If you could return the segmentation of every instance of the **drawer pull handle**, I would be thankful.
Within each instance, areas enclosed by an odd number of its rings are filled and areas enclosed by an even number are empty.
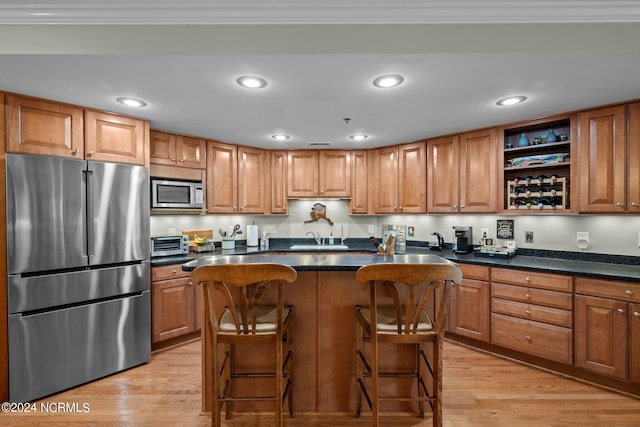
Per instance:
[[[626,290],[625,293],[626,295],[630,296],[634,293],[630,290]]]
[[[640,317],[640,312],[636,311],[634,311],[633,314],[633,316],[638,317]]]
[[[525,281],[528,282],[530,281],[530,278],[529,277],[525,277]]]
[[[530,298],[530,294],[528,293],[525,294],[525,299],[529,299]]]
[[[621,308],[619,308],[618,307],[617,312],[623,314],[624,312],[625,311]]]
[[[525,339],[529,342],[533,341],[531,340],[533,339],[529,336],[526,336]]]
[[[530,314],[530,310],[525,310],[525,314],[528,315]]]
[[[174,274],[177,274],[177,270],[173,269],[175,270],[172,270],[173,275]]]

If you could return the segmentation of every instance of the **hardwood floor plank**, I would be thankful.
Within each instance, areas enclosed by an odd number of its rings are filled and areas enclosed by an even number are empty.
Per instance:
[[[597,426],[640,427],[640,399],[636,399],[480,352],[449,342],[444,343],[444,425],[448,427],[484,427]],[[210,426],[210,415],[201,413],[200,342],[196,341],[154,354],[150,363],[34,402],[38,411],[34,413],[0,413],[0,424],[4,426],[190,426]],[[370,418],[366,412],[358,421],[349,413],[323,414],[298,413],[294,420],[286,418],[285,426],[293,427],[360,427],[369,425]],[[269,427],[274,425],[270,414],[236,414],[232,420],[223,422],[224,427]],[[387,414],[382,419],[384,426],[403,427],[431,426],[431,418],[420,419],[413,414]],[[63,405],[62,410],[46,413],[39,408],[41,404],[55,409],[59,404]],[[88,411],[83,411],[83,404],[88,404]]]

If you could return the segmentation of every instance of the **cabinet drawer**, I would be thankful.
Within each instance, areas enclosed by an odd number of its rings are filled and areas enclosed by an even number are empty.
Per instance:
[[[492,314],[492,322],[491,329],[492,343],[543,358],[567,364],[573,364],[573,333],[571,329],[513,317],[499,314]]]
[[[576,293],[581,294],[615,299],[635,303],[640,302],[640,284],[625,282],[602,280],[586,278],[579,277],[581,278],[576,278]]]
[[[573,288],[572,276],[567,276],[518,270],[495,268],[491,268],[491,281],[494,282],[506,283],[531,287],[536,288],[568,292],[572,292]]]
[[[462,272],[464,278],[474,279],[478,280],[489,281],[490,276],[489,267],[477,265],[465,264],[457,264]]]
[[[538,289],[522,286],[516,286],[497,283],[491,283],[491,295],[493,297],[517,301],[533,304],[537,304],[567,310],[572,310],[573,306],[572,294]]]
[[[181,268],[181,264],[171,264],[173,265],[155,266],[151,268],[151,281],[158,281],[177,278],[186,277],[190,276],[191,273],[187,271],[183,271]]]
[[[572,311],[546,307],[538,305],[512,301],[496,298],[492,298],[492,312],[519,317],[524,319],[533,320],[570,328],[573,326],[572,318],[573,313]]]

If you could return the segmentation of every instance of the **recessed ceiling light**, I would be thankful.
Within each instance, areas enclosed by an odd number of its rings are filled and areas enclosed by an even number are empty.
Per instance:
[[[360,141],[364,140],[368,138],[368,135],[364,134],[354,134],[356,135],[351,135],[349,138],[355,141]]]
[[[284,141],[290,139],[290,136],[285,134],[276,134],[271,137],[275,140],[280,141]]]
[[[377,87],[384,88],[388,88],[397,86],[401,84],[405,79],[400,75],[383,75],[373,80],[373,85]]]
[[[236,80],[238,84],[246,88],[250,88],[252,89],[265,87],[267,84],[266,80],[258,77],[252,76],[242,76]]]
[[[115,100],[125,105],[133,107],[144,107],[148,104],[147,103],[139,99],[128,97],[119,97]]]
[[[518,104],[523,102],[528,98],[525,96],[510,96],[512,97],[503,98],[496,102],[497,105],[502,106],[510,106]]]

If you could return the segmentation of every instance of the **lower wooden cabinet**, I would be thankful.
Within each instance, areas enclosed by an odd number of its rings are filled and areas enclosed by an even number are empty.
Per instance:
[[[584,278],[576,278],[576,366],[590,371],[620,379],[640,383],[640,284]]]
[[[489,272],[489,267],[466,264],[460,264],[459,266],[463,273],[463,282],[451,288],[449,304],[449,312],[447,326],[447,331],[463,336],[486,342],[490,341],[490,332],[489,299],[490,295]]]
[[[202,292],[190,281],[190,273],[182,271],[180,265],[172,265],[152,267],[151,272],[152,278],[151,287],[152,309],[152,346],[167,340],[189,335],[201,329],[201,305]]]
[[[573,364],[573,286],[572,277],[511,269],[491,268],[491,343],[535,356],[570,365]]]

